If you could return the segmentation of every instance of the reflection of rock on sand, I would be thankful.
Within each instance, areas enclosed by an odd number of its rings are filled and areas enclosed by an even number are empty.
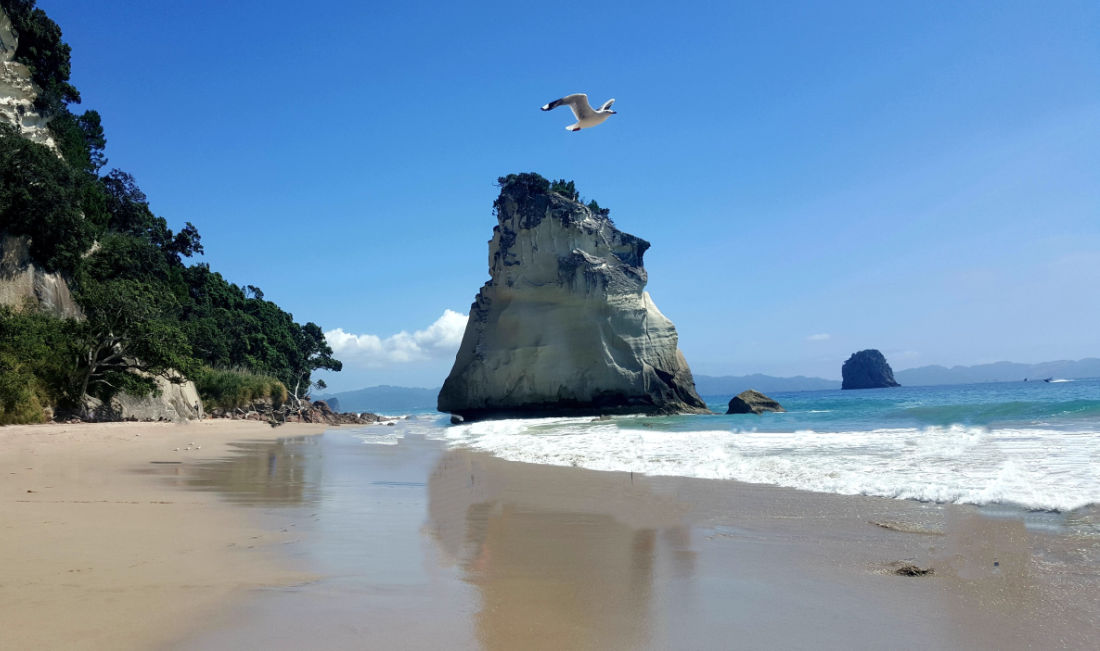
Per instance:
[[[655,573],[668,566],[673,573],[692,573],[688,530],[679,524],[682,505],[631,482],[629,474],[576,472],[566,469],[512,463],[465,452],[451,452],[440,462],[429,483],[430,525],[445,556],[460,564],[466,581],[478,587],[483,602],[476,622],[481,643],[488,649],[542,648],[628,649],[646,647],[653,636],[652,595]]]
[[[270,441],[242,442],[234,446],[240,454],[234,456],[231,463],[217,461],[199,465],[192,469],[194,476],[187,478],[186,483],[189,487],[220,491],[229,501],[244,504],[299,504],[307,501],[306,490],[320,484],[321,464],[306,462],[311,447],[319,443],[311,437],[295,437]]]

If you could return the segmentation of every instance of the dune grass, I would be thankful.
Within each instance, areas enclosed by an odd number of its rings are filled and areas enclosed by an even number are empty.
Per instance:
[[[231,410],[238,408],[246,408],[257,401],[270,402],[274,408],[286,403],[289,395],[286,386],[276,378],[239,369],[220,369],[204,368],[194,379],[204,407],[207,411],[215,409]]]

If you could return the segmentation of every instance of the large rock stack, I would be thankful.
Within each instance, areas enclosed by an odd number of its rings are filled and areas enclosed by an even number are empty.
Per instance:
[[[884,356],[880,351],[873,349],[868,349],[854,353],[842,366],[842,389],[859,389],[896,387],[900,386],[895,380],[891,369]]]
[[[644,288],[648,279],[641,260],[650,243],[616,229],[604,211],[593,211],[571,197],[551,191],[549,181],[535,174],[520,174],[501,179],[501,192],[495,203],[498,222],[489,245],[490,280],[482,287],[475,300],[455,364],[438,397],[438,409],[468,418],[537,415],[620,413],[705,413],[706,406],[696,392],[690,370],[679,349],[675,326],[659,311]]]

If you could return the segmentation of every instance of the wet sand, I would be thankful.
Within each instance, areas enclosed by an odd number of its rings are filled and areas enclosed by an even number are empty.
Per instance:
[[[170,643],[207,626],[213,615],[251,590],[271,586],[288,586],[314,578],[288,561],[280,549],[291,537],[260,517],[246,517],[212,493],[181,491],[162,479],[166,472],[185,476],[191,466],[229,455],[234,441],[320,433],[324,426],[289,424],[275,430],[263,423],[219,420],[187,424],[144,423],[14,426],[0,428],[0,649],[150,649]]]
[[[276,648],[543,649],[913,648],[938,649],[1095,648],[1100,640],[1100,518],[1096,508],[1072,514],[1046,514],[811,493],[735,482],[637,476],[508,462],[470,451],[446,450],[438,443],[411,435],[393,445],[366,445],[344,430],[290,444],[262,443],[242,451],[241,463],[257,466],[274,457],[308,487],[281,501],[268,499],[276,485],[238,484],[227,466],[198,467],[189,484],[231,495],[237,503],[281,515],[301,537],[286,548],[290,558],[320,575],[317,580],[245,601],[176,649]],[[905,564],[934,571],[921,577],[896,574]]]
[[[515,463],[425,440],[404,421],[386,431],[409,434],[392,445],[365,445],[351,428],[305,437],[321,429],[221,421],[188,425],[132,424],[0,428],[0,647],[7,649],[346,649],[350,648],[547,649],[909,648],[938,649],[1095,648],[1100,640],[1100,513],[1041,514],[812,493],[732,482],[652,477]],[[934,573],[900,577],[894,571],[906,563]]]

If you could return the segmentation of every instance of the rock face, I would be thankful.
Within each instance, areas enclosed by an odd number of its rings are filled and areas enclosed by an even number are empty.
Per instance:
[[[28,300],[47,313],[63,318],[83,318],[83,313],[72,297],[68,285],[63,277],[57,273],[47,273],[36,267],[30,259],[28,237],[0,235],[0,305],[8,305],[17,310],[22,309]]]
[[[29,239],[24,236],[0,235],[0,305],[8,305],[19,311],[29,302],[41,310],[56,317],[83,319],[84,314],[73,298],[66,280],[59,273],[47,273],[34,264],[29,253]],[[45,119],[35,111],[34,104],[40,89],[33,83],[30,71],[25,64],[13,60],[19,42],[9,16],[0,8],[0,124],[12,125],[22,137],[50,148],[60,157],[60,152]],[[97,403],[95,413],[98,418],[132,420],[180,420],[202,418],[202,409],[194,382],[176,384],[157,377],[158,395],[139,397],[123,393],[116,396],[108,407]]]
[[[842,366],[842,389],[860,389],[896,387],[900,386],[894,379],[893,372],[882,353],[874,348],[854,353]]]
[[[641,260],[650,243],[617,229],[605,214],[595,213],[571,198],[551,191],[549,181],[535,174],[520,174],[501,179],[501,192],[495,204],[498,222],[489,245],[490,280],[482,287],[475,300],[455,363],[438,396],[438,410],[470,418],[572,414],[627,413],[707,413],[705,404],[696,392],[690,370],[679,349],[675,326],[659,311],[644,288],[648,279]]]
[[[4,11],[0,8],[0,120],[17,128],[22,136],[57,151],[57,146],[47,125],[47,120],[34,111],[34,104],[39,90],[31,80],[31,74],[26,65],[13,60],[18,44],[18,39],[15,33],[10,19]]]
[[[44,272],[31,263],[28,249],[29,243],[26,237],[1,236],[0,241],[0,305],[9,305],[19,310],[29,298],[42,309],[59,317],[82,318],[82,313],[71,297],[67,283],[59,274]],[[13,61],[19,41],[8,15],[0,8],[0,123],[14,126],[22,137],[47,146],[60,155],[46,120],[33,109],[39,90],[31,80],[31,73],[25,64]]]
[[[201,419],[205,416],[195,384],[190,381],[176,383],[162,376],[152,376],[142,373],[148,377],[152,377],[156,384],[156,391],[154,395],[140,396],[122,392],[114,396],[106,406],[97,398],[85,396],[85,404],[88,409],[88,418],[93,421],[168,421],[179,422],[196,419]]]
[[[112,400],[112,406],[122,420],[159,420],[180,421],[204,418],[203,408],[195,384],[191,381],[175,384],[162,377],[156,376],[158,395],[139,397],[126,393],[121,393]]]
[[[745,414],[750,413],[757,414],[761,414],[765,412],[785,412],[785,409],[776,401],[759,392],[750,389],[743,392],[734,397],[729,401],[727,414]]]

